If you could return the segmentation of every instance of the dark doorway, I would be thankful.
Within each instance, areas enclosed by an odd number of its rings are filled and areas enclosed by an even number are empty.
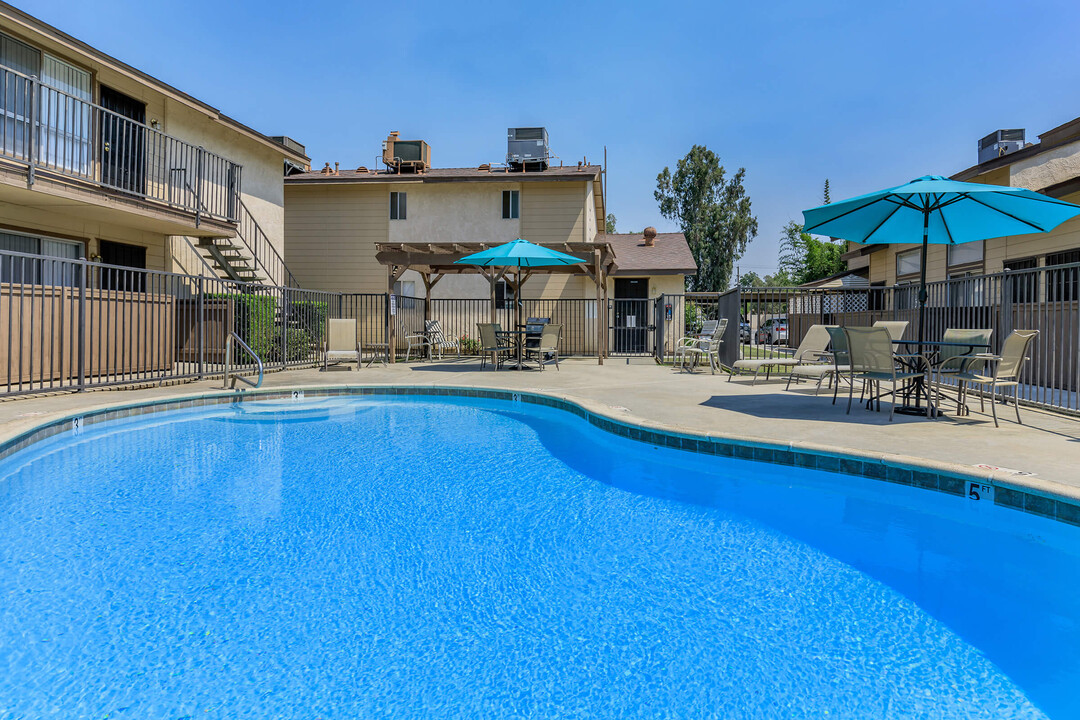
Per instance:
[[[120,266],[125,268],[146,269],[146,247],[102,240],[99,245],[99,254],[104,265]],[[100,285],[102,289],[145,292],[146,273],[126,269],[110,268],[102,267],[100,271]]]
[[[101,165],[102,183],[111,187],[141,195],[145,194],[145,124],[146,113],[145,104],[118,91],[102,86],[100,104],[107,112],[102,113],[101,131],[102,135],[101,150]]]
[[[652,315],[650,308],[651,302],[648,298],[648,278],[616,278],[614,287],[613,312],[613,352],[617,354],[642,355],[651,353],[648,340]]]

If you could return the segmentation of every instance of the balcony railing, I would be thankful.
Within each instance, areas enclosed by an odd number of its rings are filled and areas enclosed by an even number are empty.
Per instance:
[[[0,157],[27,164],[28,182],[33,184],[38,171],[65,176],[194,214],[197,225],[203,217],[236,223],[240,215],[241,165],[105,108],[0,65]]]

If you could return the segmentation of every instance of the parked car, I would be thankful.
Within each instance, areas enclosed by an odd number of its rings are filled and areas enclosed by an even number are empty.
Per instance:
[[[765,321],[758,329],[755,341],[758,344],[780,344],[786,342],[788,338],[788,318],[785,316],[779,316]]]
[[[749,344],[751,339],[751,332],[750,323],[741,320],[739,330],[739,337],[740,343],[744,343]]]

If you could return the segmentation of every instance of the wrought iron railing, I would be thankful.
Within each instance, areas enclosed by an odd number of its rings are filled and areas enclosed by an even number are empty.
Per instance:
[[[36,79],[0,65],[0,157],[26,165],[28,182],[33,185],[39,172],[56,175],[107,188],[194,214],[196,225],[205,217],[231,222],[239,220],[242,167],[235,162],[84,99],[40,82]]]

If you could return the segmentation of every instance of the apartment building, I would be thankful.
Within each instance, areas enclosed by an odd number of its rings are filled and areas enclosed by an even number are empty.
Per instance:
[[[471,243],[501,244],[520,237],[539,244],[610,242],[619,269],[608,280],[608,295],[621,298],[625,292],[648,292],[644,297],[683,290],[685,275],[697,271],[682,234],[664,234],[646,249],[643,235],[611,236],[604,235],[605,204],[603,167],[585,162],[570,164],[534,162],[459,168],[430,168],[430,149],[425,149],[428,159],[411,167],[396,167],[391,159],[384,169],[330,167],[285,178],[285,260],[303,287],[361,293],[387,292],[387,270],[376,258],[376,244]],[[597,297],[595,284],[588,275],[540,275],[531,279],[522,289],[523,299],[577,299]],[[487,280],[476,273],[446,276],[432,290],[432,298],[487,298],[492,292]],[[420,276],[410,270],[402,275],[395,289],[401,295],[425,296]],[[510,284],[501,281],[496,288],[496,300],[503,303],[514,290]]]
[[[284,166],[310,167],[302,146],[284,137],[270,138],[209,105],[5,3],[0,2],[0,243],[0,250],[69,258],[83,257],[114,265],[226,277],[236,280],[287,283],[287,273],[280,259],[284,242]],[[7,276],[17,272],[9,261],[4,270]]]
[[[1080,203],[1080,117],[1040,134],[1037,143],[1026,143],[1024,130],[999,130],[979,140],[979,163],[951,176],[956,180],[1025,188],[1075,203]],[[1051,232],[1000,237],[956,246],[932,245],[928,249],[926,273],[928,282],[1013,270],[1052,267],[1080,262],[1080,217],[1060,225]],[[846,255],[849,270],[867,274],[872,286],[892,286],[918,282],[920,271],[920,245],[914,242],[909,245],[890,245],[849,243]]]

